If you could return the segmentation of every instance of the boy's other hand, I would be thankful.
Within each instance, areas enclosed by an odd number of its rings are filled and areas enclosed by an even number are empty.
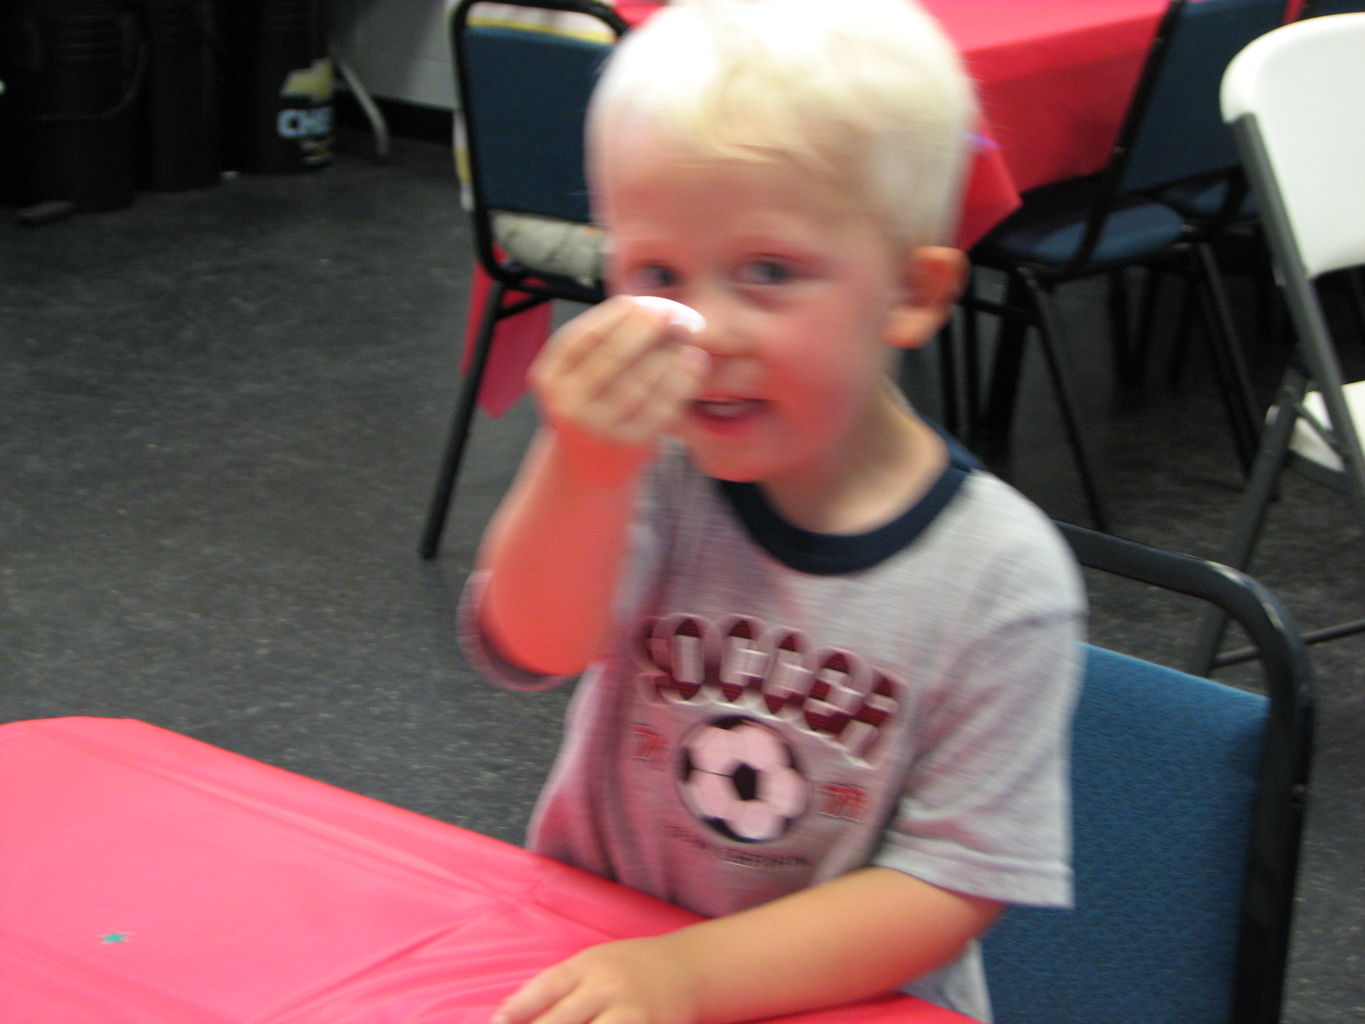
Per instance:
[[[664,303],[619,295],[587,311],[557,330],[532,366],[529,379],[543,415],[575,462],[595,475],[617,471],[629,474],[651,459],[660,437],[683,415],[687,403],[700,389],[709,363],[705,352],[691,343],[692,329],[678,321]]]
[[[538,974],[507,1000],[494,1015],[492,1024],[691,1024],[698,1017],[694,984],[683,957],[674,950],[668,936],[625,940],[592,947]]]

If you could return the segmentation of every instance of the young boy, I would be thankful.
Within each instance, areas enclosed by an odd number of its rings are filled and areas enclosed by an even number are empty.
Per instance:
[[[688,0],[665,9],[618,47],[596,93],[589,119],[589,174],[597,218],[607,234],[611,298],[558,330],[533,368],[532,383],[545,423],[487,535],[461,614],[471,656],[505,686],[546,688],[584,670],[557,763],[532,821],[531,848],[702,913],[711,919],[667,935],[594,947],[536,976],[498,1010],[498,1022],[684,1024],[747,1020],[848,1002],[900,987],[985,1020],[990,1010],[975,942],[1006,902],[1065,905],[1070,897],[1066,750],[1083,610],[1078,573],[1044,516],[921,419],[888,382],[893,353],[928,342],[949,312],[964,272],[963,255],[949,247],[974,101],[952,47],[911,0]]]

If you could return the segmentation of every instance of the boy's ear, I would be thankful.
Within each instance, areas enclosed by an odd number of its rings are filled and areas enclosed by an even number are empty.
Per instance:
[[[908,250],[902,258],[901,269],[902,298],[890,313],[886,328],[886,343],[901,348],[917,348],[928,342],[946,321],[961,292],[968,270],[965,254],[960,250],[944,246],[920,246]]]

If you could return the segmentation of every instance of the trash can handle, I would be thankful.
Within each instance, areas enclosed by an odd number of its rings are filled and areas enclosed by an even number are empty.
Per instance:
[[[52,124],[108,120],[121,115],[137,99],[141,91],[148,62],[148,47],[137,31],[135,16],[128,14],[117,17],[123,39],[123,48],[126,64],[128,53],[132,51],[133,73],[126,91],[114,106],[105,111],[92,114],[32,114],[19,110],[19,115],[35,123]],[[42,54],[41,41],[33,21],[26,23],[34,61],[33,67],[42,67]]]

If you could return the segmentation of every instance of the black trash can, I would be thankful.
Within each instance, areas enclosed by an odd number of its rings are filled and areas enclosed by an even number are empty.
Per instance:
[[[139,184],[149,190],[176,191],[209,186],[219,181],[223,167],[223,59],[215,0],[136,0],[147,45],[147,63],[139,127]]]
[[[136,112],[146,64],[146,46],[136,17],[125,5],[97,0],[41,0],[7,5],[0,23],[0,78],[5,79],[8,126],[14,137],[14,188],[19,203],[29,205],[51,200],[71,201],[83,213],[116,209],[132,203],[136,186]]]
[[[235,0],[224,7],[229,55],[227,118],[228,167],[247,173],[289,173],[322,167],[331,162],[333,151],[333,72],[322,0]]]

